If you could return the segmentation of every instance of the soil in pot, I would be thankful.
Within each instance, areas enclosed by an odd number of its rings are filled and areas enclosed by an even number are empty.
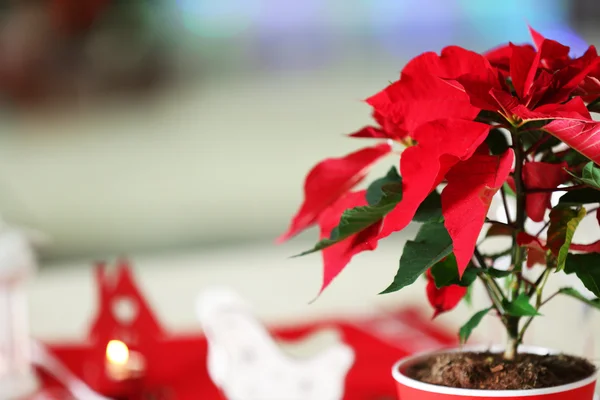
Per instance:
[[[409,377],[426,383],[457,388],[495,390],[517,390],[545,388],[572,383],[586,378],[592,375],[596,369],[594,365],[582,358],[565,355],[545,355],[521,354],[513,361],[507,361],[502,358],[502,354],[494,353],[442,353],[433,355],[410,367],[405,373]]]

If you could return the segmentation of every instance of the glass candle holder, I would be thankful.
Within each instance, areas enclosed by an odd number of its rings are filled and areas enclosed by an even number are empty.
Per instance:
[[[0,229],[0,399],[14,399],[26,395],[35,389],[35,384],[30,355],[30,346],[29,317],[26,291],[28,279],[36,269],[36,259],[31,245],[24,233],[4,227]]]

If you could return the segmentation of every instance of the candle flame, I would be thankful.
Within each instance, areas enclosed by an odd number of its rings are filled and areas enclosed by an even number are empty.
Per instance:
[[[112,364],[121,365],[125,365],[128,363],[130,355],[128,346],[123,342],[119,340],[112,340],[107,344],[106,351],[106,357],[108,361]]]

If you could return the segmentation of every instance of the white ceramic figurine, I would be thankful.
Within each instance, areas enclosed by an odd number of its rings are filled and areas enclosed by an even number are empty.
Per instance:
[[[221,389],[228,400],[339,400],[343,399],[345,378],[354,360],[354,351],[348,346],[339,342],[314,356],[304,358],[292,357],[285,353],[253,315],[247,305],[234,293],[228,290],[211,290],[203,294],[198,301],[197,311],[209,344],[208,369],[212,380]]]

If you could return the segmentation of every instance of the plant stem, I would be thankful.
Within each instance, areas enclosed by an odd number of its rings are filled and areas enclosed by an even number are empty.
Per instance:
[[[512,224],[512,222],[509,210],[506,193],[504,187],[504,185],[502,185],[501,190],[501,196],[505,212],[507,221],[507,224]]]
[[[483,273],[482,278],[486,284],[490,287],[490,289],[494,294],[498,300],[499,300],[501,304],[502,302],[507,299],[502,290],[496,281],[491,277]]]
[[[540,236],[543,231],[549,226],[550,222],[549,219],[543,226],[535,235],[536,238]]]
[[[522,281],[531,288],[537,288],[536,283],[533,282],[526,278],[522,276]]]
[[[515,168],[514,175],[517,212],[515,224],[515,230],[513,233],[513,247],[512,262],[515,273],[515,281],[512,282],[511,295],[510,300],[513,301],[518,297],[522,285],[522,275],[521,271],[524,258],[523,248],[518,245],[517,238],[518,234],[524,231],[525,219],[526,219],[525,210],[526,189],[523,180],[522,168],[525,155],[516,129],[512,129],[511,133],[515,155]],[[516,316],[507,316],[507,327],[508,341],[504,356],[506,360],[514,360],[520,341],[520,334],[519,329],[520,317]]]
[[[516,132],[513,135],[513,139],[516,162],[514,175],[516,200],[517,206],[517,212],[515,224],[515,230],[513,234],[513,246],[514,250],[513,255],[513,265],[518,274],[519,281],[523,260],[523,250],[517,243],[517,237],[518,233],[523,232],[526,218],[525,212],[526,189],[523,181],[522,172],[522,166],[524,157],[522,147]],[[518,287],[516,293],[518,296]]]
[[[536,310],[538,310],[548,301],[558,294],[558,292],[550,297],[544,302],[542,300],[543,291],[545,287],[549,277],[551,273],[551,269],[546,268],[540,278],[541,282],[537,287],[535,291],[536,291]],[[533,321],[533,319],[536,317],[532,316],[526,322],[519,333],[518,340],[519,338],[519,343],[523,341],[524,336],[527,330]]]
[[[491,301],[493,307],[497,312],[500,317],[501,321],[507,330],[508,328],[508,322],[506,317],[504,314],[503,299],[505,298],[502,292],[497,285],[494,279],[488,276],[484,273],[478,275],[482,282]]]
[[[555,297],[562,293],[561,292],[560,290],[551,295],[545,300],[540,304],[540,308],[546,304],[550,301]]]
[[[512,248],[509,248],[501,252],[495,254],[487,255],[487,257],[494,260],[500,257],[508,255],[512,253]]]
[[[502,297],[498,293],[494,286],[491,282],[494,281],[490,277],[484,274],[479,275],[479,276],[483,283],[489,295],[493,305],[499,312],[503,313]]]
[[[503,358],[506,360],[514,360],[517,353],[518,347],[520,343],[519,338],[519,323],[520,317],[515,317],[510,316],[506,317],[507,321],[506,327],[508,334],[508,339],[507,346],[504,353]]]
[[[483,256],[477,247],[476,247],[474,251],[474,255],[477,261],[480,265],[480,268],[485,269],[487,268],[487,265]]]
[[[542,283],[545,278],[545,276],[543,272],[538,278],[534,284],[534,288],[531,289],[527,294],[528,298],[529,297],[533,296],[536,292],[536,290]]]

